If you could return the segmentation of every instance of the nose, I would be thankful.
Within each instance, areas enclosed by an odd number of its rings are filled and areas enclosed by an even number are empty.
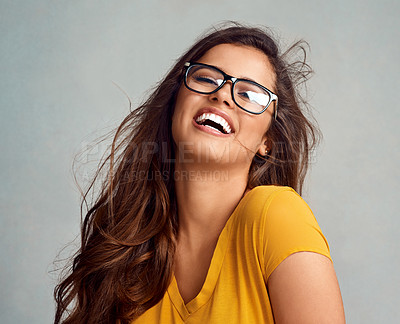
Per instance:
[[[211,101],[215,103],[216,102],[220,102],[227,106],[231,108],[233,108],[235,105],[233,101],[231,91],[231,87],[233,86],[231,81],[227,81],[218,91],[209,95],[210,102]]]

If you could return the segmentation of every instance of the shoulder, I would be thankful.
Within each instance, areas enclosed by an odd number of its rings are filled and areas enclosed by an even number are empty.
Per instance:
[[[295,190],[289,187],[277,186],[259,186],[247,193],[243,200],[243,204],[239,214],[239,223],[242,227],[249,228],[253,230],[257,229],[258,242],[257,247],[261,262],[264,267],[264,273],[266,280],[273,271],[285,258],[294,253],[304,251],[315,252],[326,256],[330,259],[329,247],[328,243],[322,232],[316,219],[309,206]]]
[[[304,218],[304,214],[313,217],[311,212],[302,198],[297,194],[293,188],[284,186],[267,185],[269,186],[258,186],[249,191],[242,199],[238,207],[236,212],[234,225],[239,232],[250,232],[252,236],[258,237],[258,247],[263,248],[265,239],[277,241],[275,235],[281,233],[288,232],[297,227],[294,222],[301,222],[301,218]],[[305,214],[304,210],[309,210]]]
[[[267,185],[269,186],[258,186],[249,191],[244,197],[241,202],[240,214],[245,217],[246,220],[252,222],[259,221],[265,221],[265,218],[273,216],[268,210],[272,208],[292,209],[298,205],[302,205],[305,204],[304,200],[299,196],[293,188],[284,186]],[[276,214],[281,212],[284,210],[276,211],[272,214]]]
[[[293,188],[285,186],[274,186],[259,186],[254,188],[246,194],[243,200],[243,206],[241,212],[245,214],[247,219],[251,221],[259,220],[273,225],[275,221],[286,224],[289,222],[317,222],[309,206],[304,200]]]
[[[266,200],[273,198],[276,195],[282,192],[294,192],[296,191],[292,188],[287,186],[267,185],[263,185],[261,186],[257,186],[252,189],[246,194],[244,198],[248,197],[251,201],[259,199]]]

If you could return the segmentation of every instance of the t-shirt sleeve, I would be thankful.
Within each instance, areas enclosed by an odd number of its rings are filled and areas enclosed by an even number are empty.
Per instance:
[[[304,200],[303,200],[292,188],[274,193],[267,201],[263,210],[263,226],[264,228],[262,236],[263,242],[264,270],[266,283],[271,274],[275,269],[285,258],[294,253],[304,251],[319,253],[326,256],[331,260],[328,243],[321,230],[311,210]]]

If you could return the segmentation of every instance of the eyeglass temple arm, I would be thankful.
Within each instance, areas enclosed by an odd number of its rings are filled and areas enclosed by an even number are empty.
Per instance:
[[[273,99],[275,102],[274,116],[275,120],[277,119],[278,103],[278,98],[275,94]]]

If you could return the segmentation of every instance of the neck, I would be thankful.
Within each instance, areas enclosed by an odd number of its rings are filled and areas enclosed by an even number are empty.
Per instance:
[[[197,164],[193,163],[176,163],[175,172],[176,170],[175,185],[177,198],[179,222],[178,244],[184,244],[187,248],[195,250],[201,249],[203,245],[215,244],[218,237],[228,219],[245,193],[247,185],[248,168],[244,167],[235,170],[221,169],[203,168]]]

